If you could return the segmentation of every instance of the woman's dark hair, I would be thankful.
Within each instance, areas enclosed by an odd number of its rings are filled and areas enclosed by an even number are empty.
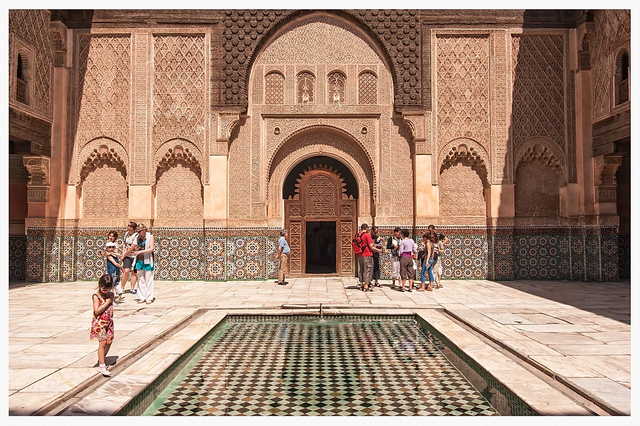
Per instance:
[[[431,237],[430,232],[427,232],[423,234],[422,237],[427,239],[431,239]]]
[[[113,286],[113,279],[111,275],[109,274],[103,274],[100,278],[98,284],[99,288],[104,289],[111,289]]]
[[[373,232],[377,234],[378,226],[372,226],[371,228]]]
[[[409,231],[408,229],[404,229],[403,228],[402,233],[405,238],[408,238],[409,236]]]
[[[434,231],[430,231],[430,237],[429,237],[432,243],[437,244],[439,240],[438,237],[437,233]]]
[[[394,233],[397,232],[401,231],[401,228],[397,227],[394,228]]]
[[[117,240],[118,236],[118,232],[114,230],[112,231],[110,231],[108,235],[114,235],[114,239],[115,237]]]

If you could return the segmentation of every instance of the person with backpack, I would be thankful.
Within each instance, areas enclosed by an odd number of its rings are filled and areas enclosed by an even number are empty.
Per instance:
[[[358,262],[358,273],[360,288],[363,291],[373,291],[373,288],[370,286],[373,273],[373,252],[382,252],[382,250],[375,247],[375,245],[369,233],[369,226],[365,223],[361,225],[361,230],[355,237],[352,242],[352,245],[356,254]]]
[[[388,238],[386,246],[387,249],[390,250],[391,274],[392,280],[392,289],[396,289],[396,280],[400,283],[400,255],[399,249],[401,238],[400,236],[401,230],[399,227],[395,227],[393,235]]]

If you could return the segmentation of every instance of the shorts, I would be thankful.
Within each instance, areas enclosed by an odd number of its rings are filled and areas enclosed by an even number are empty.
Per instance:
[[[137,270],[135,266],[135,258],[128,257],[125,257],[124,261],[123,259],[123,268],[126,269],[131,269],[134,274],[135,272],[136,274]]]
[[[402,279],[415,279],[415,270],[413,266],[414,260],[410,257],[401,257],[400,262],[400,274]]]

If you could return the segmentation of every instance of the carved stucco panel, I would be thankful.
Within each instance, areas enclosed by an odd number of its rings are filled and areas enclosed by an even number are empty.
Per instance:
[[[53,49],[49,27],[50,15],[49,10],[36,10],[27,9],[23,10],[9,10],[8,30],[13,42],[9,44],[11,49],[21,44],[28,47],[32,54],[32,59],[28,63],[30,96],[28,105],[18,104],[20,108],[51,121],[53,112]],[[10,67],[9,82],[11,90],[10,99],[15,100],[17,60],[19,51],[11,50],[9,60]]]
[[[564,150],[566,140],[565,123],[565,79],[564,36],[560,34],[513,34],[512,39],[512,73],[513,85],[512,140],[516,149],[526,140],[533,137],[546,137],[552,140]]]
[[[489,121],[489,79],[490,75],[489,56],[489,35],[436,35],[436,67],[438,142],[443,143],[459,137],[467,137],[477,141],[487,149],[489,145],[490,130]]]
[[[78,95],[75,106],[76,113],[73,117],[77,119],[75,138],[75,143],[69,144],[70,153],[75,146],[76,154],[71,157],[73,173],[68,177],[72,182],[77,179],[83,162],[88,154],[85,147],[100,138],[111,138],[127,152],[130,140],[131,60],[131,38],[129,34],[115,35],[80,34],[78,38],[77,61],[78,66],[77,79]],[[128,154],[121,157],[128,158]]]
[[[594,12],[594,32],[590,40],[593,89],[593,117],[594,121],[610,114],[613,103],[613,77],[615,57],[615,49],[620,45],[630,40],[631,24],[630,10],[599,10]]]
[[[368,43],[355,33],[351,26],[346,25],[340,20],[327,16],[314,16],[297,22],[290,27],[272,43],[260,56],[257,63],[262,64],[297,63],[318,64],[316,63],[332,64],[339,63],[343,64],[370,63],[374,64],[381,61],[379,57]]]

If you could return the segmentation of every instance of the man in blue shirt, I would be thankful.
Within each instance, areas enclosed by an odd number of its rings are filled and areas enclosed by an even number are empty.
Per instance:
[[[285,281],[285,274],[288,274],[289,260],[290,249],[287,241],[288,231],[284,228],[280,233],[280,237],[278,243],[278,247],[276,253],[276,258],[279,258],[280,260],[278,275],[278,285],[285,285],[289,283]]]

